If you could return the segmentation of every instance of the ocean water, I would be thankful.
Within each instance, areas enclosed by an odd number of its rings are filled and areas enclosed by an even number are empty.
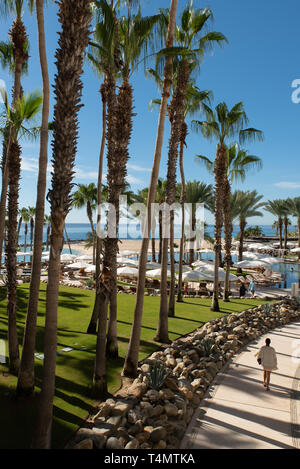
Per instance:
[[[66,228],[69,239],[73,241],[85,240],[88,232],[91,232],[90,224],[86,223],[67,223]],[[141,230],[139,225],[134,226],[120,225],[119,235],[121,239],[134,239],[139,240],[142,236]],[[259,225],[262,231],[265,236],[274,236],[275,233],[271,225]],[[20,232],[20,236],[19,240],[20,244],[23,244],[25,240],[24,225],[22,225]],[[175,238],[180,238],[181,234],[181,226],[176,224],[174,228],[175,234]],[[209,235],[213,237],[214,231],[214,226],[209,224],[206,230]],[[239,226],[234,224],[233,231],[233,237],[237,236],[239,232]],[[47,231],[47,227],[44,227],[43,240],[46,241]],[[155,233],[156,240],[159,238],[159,229],[157,225]],[[30,242],[30,229],[28,229],[27,238],[27,244],[31,243]],[[247,225],[247,227],[254,227],[254,225]]]

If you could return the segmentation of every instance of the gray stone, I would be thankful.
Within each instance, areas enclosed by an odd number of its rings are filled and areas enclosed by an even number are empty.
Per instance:
[[[167,433],[164,427],[163,426],[159,426],[159,427],[154,428],[150,435],[150,438],[152,442],[157,443],[161,440],[165,440]]]
[[[106,448],[109,449],[124,449],[124,445],[120,442],[118,438],[114,437],[109,437],[106,443]]]
[[[133,439],[126,444],[125,449],[138,449],[139,447],[139,442],[138,440],[134,438],[135,439]]]

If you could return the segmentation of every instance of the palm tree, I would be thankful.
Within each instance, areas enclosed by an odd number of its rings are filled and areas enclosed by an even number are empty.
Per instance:
[[[238,218],[240,231],[239,236],[239,255],[238,260],[241,261],[243,260],[243,246],[244,234],[247,223],[247,219],[253,217],[260,216],[264,215],[258,210],[266,205],[260,200],[264,197],[258,194],[256,190],[253,191],[236,191],[233,195],[231,206],[231,215],[233,219]]]
[[[145,232],[144,230],[139,260],[139,274],[137,286],[137,291],[133,325],[132,327],[129,345],[124,364],[123,373],[126,376],[136,376],[137,370],[142,318],[145,281],[147,256],[151,229],[150,229],[152,217],[152,204],[154,204],[160,164],[163,140],[165,119],[172,80],[172,65],[173,61],[171,56],[166,58],[164,70],[164,80],[157,132],[157,137],[155,147],[152,170],[147,203],[147,222]],[[168,22],[168,30],[166,40],[166,48],[172,47],[174,38],[175,27],[177,11],[177,0],[171,0]]]
[[[18,142],[21,137],[31,135],[30,130],[26,129],[26,125],[32,121],[40,111],[42,98],[38,92],[29,94],[29,96],[21,98],[17,101],[14,108],[10,109],[6,93],[2,91],[6,108],[3,117],[9,130],[11,136],[10,149],[10,153],[8,161],[9,176],[8,211],[8,229],[6,257],[7,279],[8,307],[9,326],[8,333],[10,364],[10,371],[15,374],[18,372],[19,364],[19,359],[18,342],[16,324],[16,310],[17,306],[16,301],[17,282],[16,273],[16,253],[18,245],[18,236],[17,232],[18,220],[18,202],[21,161],[21,148]]]
[[[35,207],[28,207],[28,211],[30,219],[30,249],[32,252],[33,248],[33,234],[34,230],[35,216]]]
[[[232,233],[233,228],[230,210],[231,186],[233,182],[239,181],[244,182],[247,174],[251,169],[262,169],[262,160],[258,157],[254,155],[249,155],[248,151],[240,147],[237,143],[234,143],[229,146],[227,153],[226,176],[224,184],[223,211],[225,237],[226,269],[226,275],[224,289],[224,296],[223,298],[225,302],[229,301],[229,281],[230,267],[232,263],[231,253]],[[213,173],[214,169],[214,161],[200,155],[197,155],[197,161],[203,162],[210,173]]]
[[[28,56],[28,41],[25,26],[22,20],[22,12],[24,0],[2,0],[0,8],[0,12],[5,14],[10,13],[16,16],[9,34],[11,42],[7,51],[8,55],[6,65],[9,64],[10,68],[14,74],[13,97],[12,109],[16,106],[17,102],[22,95],[21,79],[21,75],[26,69],[25,63],[27,62]],[[1,263],[4,231],[6,206],[9,172],[8,168],[10,151],[10,143],[17,138],[15,135],[11,135],[12,129],[11,127],[10,131],[5,131],[3,144],[4,150],[2,161],[2,184],[0,206],[0,261]],[[29,0],[28,5],[31,6],[33,1]]]
[[[47,215],[44,215],[44,225],[48,226],[47,227],[46,240],[46,251],[48,251],[50,243],[50,239],[51,225],[51,216]]]
[[[196,232],[196,204],[204,204],[204,208],[212,212],[213,212],[214,197],[212,185],[197,181],[188,181],[186,184],[186,202],[191,205],[191,210],[189,214],[190,218],[189,224],[191,232],[194,234],[190,235],[189,241],[192,242],[192,246],[190,248],[190,255],[189,262],[191,265],[194,261],[194,249],[193,242],[195,238],[194,233]]]
[[[292,215],[297,218],[298,236],[298,246],[300,249],[300,197],[295,197],[297,198],[290,199],[290,207]],[[298,256],[300,260],[300,253],[298,253]]]
[[[77,143],[78,115],[82,90],[82,84],[80,78],[83,68],[83,56],[89,40],[91,15],[90,1],[78,0],[75,3],[71,0],[62,0],[59,4],[58,18],[63,30],[59,34],[59,45],[56,54],[57,73],[55,77],[55,88],[56,102],[54,111],[53,166],[52,185],[47,196],[51,207],[51,217],[52,229],[46,305],[46,316],[44,342],[44,362],[42,387],[39,404],[37,422],[33,444],[34,448],[49,448],[51,444],[51,428],[55,379],[57,336],[57,319],[60,258],[63,242],[63,235],[65,219],[72,206],[71,192]]]
[[[168,165],[167,178],[166,197],[165,201],[169,208],[175,203],[176,185],[176,169],[180,136],[186,105],[186,96],[191,72],[196,69],[207,49],[212,47],[217,42],[220,46],[226,39],[222,33],[212,32],[207,33],[207,24],[212,18],[212,13],[209,8],[194,10],[191,2],[184,10],[181,16],[180,26],[176,28],[176,36],[177,46],[171,49],[161,51],[158,55],[158,57],[169,55],[177,56],[179,61],[177,72],[176,84],[169,110],[169,117],[171,124],[171,134],[169,142]],[[168,239],[166,236],[163,240],[161,277],[160,312],[158,326],[155,340],[162,342],[168,342],[168,308],[167,285],[168,245]],[[171,215],[171,221],[174,215],[172,210]]]
[[[214,288],[211,310],[215,311],[219,311],[219,301],[218,303],[219,289],[218,275],[219,269],[219,255],[221,251],[221,233],[223,221],[223,201],[226,195],[226,201],[230,200],[230,187],[226,176],[227,168],[228,148],[226,144],[227,139],[238,135],[241,144],[248,139],[254,140],[257,138],[262,141],[263,136],[262,132],[253,128],[244,129],[244,125],[249,122],[242,102],[237,103],[230,111],[224,101],[216,106],[215,111],[213,111],[206,105],[206,121],[193,121],[193,129],[197,132],[201,131],[203,136],[209,139],[216,138],[218,142],[216,156],[214,165],[215,183],[215,242],[214,249],[215,253]],[[228,226],[230,227],[229,204],[227,201],[225,214]],[[230,270],[231,260],[230,253],[226,259],[227,269]],[[227,238],[227,250],[231,249],[231,234]]]
[[[273,215],[277,216],[278,222],[278,227],[280,242],[280,249],[283,249],[282,234],[283,220],[286,214],[286,204],[284,200],[280,199],[276,199],[272,201],[270,199],[265,205],[264,209]]]
[[[28,209],[24,207],[21,209],[19,209],[19,214],[18,231],[17,229],[18,237],[19,240],[19,237],[22,224],[23,223],[25,224],[24,228],[25,238],[25,248],[24,248],[26,251],[26,241],[28,230],[28,226],[29,218]]]
[[[45,212],[45,198],[47,178],[48,148],[48,129],[50,98],[50,90],[46,48],[46,44],[44,22],[44,0],[35,0],[38,35],[39,56],[43,85],[43,96],[42,119],[40,134],[40,143],[39,164],[35,213],[34,247],[33,252],[31,277],[29,297],[27,308],[26,322],[23,340],[23,345],[21,361],[18,379],[17,390],[18,395],[28,395],[32,393],[34,388],[34,357],[36,326],[41,269],[41,259],[43,244],[43,231]]]
[[[89,185],[79,184],[77,191],[73,195],[73,206],[78,209],[85,207],[86,209],[87,216],[89,220],[92,232],[95,240],[96,240],[96,231],[94,227],[93,216],[93,212],[96,208],[97,198],[97,188],[94,183],[90,183]],[[95,242],[93,248],[93,263],[95,263]]]

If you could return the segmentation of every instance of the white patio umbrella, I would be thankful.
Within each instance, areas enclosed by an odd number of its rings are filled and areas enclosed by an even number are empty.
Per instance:
[[[295,248],[291,249],[291,252],[294,253],[299,253],[300,251],[300,247]]]
[[[239,262],[238,261],[235,265],[236,267],[245,268],[267,268],[271,265],[268,263],[260,260],[260,259],[258,260],[246,260]]]
[[[192,268],[188,266],[184,265],[182,265],[182,272],[187,272],[192,270]],[[176,272],[180,271],[179,270],[179,264],[175,264],[174,267]],[[171,269],[171,266],[170,265],[167,267]]]
[[[266,262],[272,265],[272,264],[276,264],[281,262],[283,261],[279,258],[272,257],[270,256],[266,256],[268,257],[264,257],[258,260],[265,262]]]
[[[78,260],[77,256],[76,255],[68,254],[62,254],[60,259],[62,263],[63,262],[70,262],[76,260],[74,259]]]
[[[211,253],[215,252],[211,249],[207,248],[201,248],[203,249],[198,249],[197,252],[201,253],[199,254],[204,253]]]
[[[161,264],[160,263],[152,262],[147,262],[146,265],[146,269],[148,270],[152,270],[156,269],[161,268]]]
[[[136,256],[140,253],[139,252],[131,250],[122,250],[124,251],[120,251],[120,255],[125,257]]]
[[[84,269],[90,266],[88,265],[90,264],[88,264],[84,262],[77,262],[73,263],[66,265],[66,268],[78,270],[79,269]]]
[[[137,269],[133,267],[125,266],[126,267],[121,267],[117,269],[117,277],[124,277],[129,278],[129,277],[133,278],[137,278],[138,276],[138,269]]]
[[[195,282],[208,281],[212,281],[213,279],[213,275],[206,273],[194,270],[194,271],[185,272],[182,276],[182,281],[185,282]]]
[[[89,273],[95,273],[96,271],[96,266],[91,264],[89,264],[85,269],[86,272]]]
[[[33,254],[33,252],[31,251],[27,251],[29,252],[17,252],[16,255],[17,257],[32,256]]]
[[[75,257],[75,261],[77,262],[77,261],[81,262],[79,261],[84,261],[88,262],[89,261],[93,261],[93,256],[85,254],[83,254],[83,255]]]
[[[150,270],[146,272],[146,276],[152,278],[161,278],[161,268],[156,269]],[[167,276],[170,277],[171,277],[171,272],[169,268],[167,271]]]
[[[120,264],[135,266],[138,266],[138,261],[136,260],[130,259],[126,257],[122,256],[121,257],[117,257],[117,263]]]
[[[198,260],[193,263],[192,264],[193,267],[196,267],[208,265],[212,265],[211,262],[212,261],[206,260]]]

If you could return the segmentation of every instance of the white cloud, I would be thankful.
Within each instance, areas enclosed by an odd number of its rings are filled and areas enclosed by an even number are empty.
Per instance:
[[[274,186],[284,189],[300,189],[300,182],[293,182],[283,181],[281,182],[275,183]]]
[[[145,171],[149,172],[152,170],[149,168],[145,168],[134,164],[128,163],[128,168],[134,171],[139,171],[143,172]]]
[[[126,179],[129,184],[132,184],[141,185],[145,183],[141,180],[131,175],[127,175]]]

